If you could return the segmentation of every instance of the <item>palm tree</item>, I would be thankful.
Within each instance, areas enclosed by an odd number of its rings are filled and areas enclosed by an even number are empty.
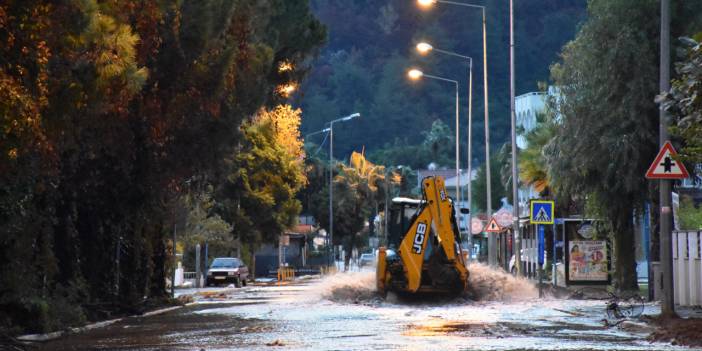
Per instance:
[[[556,132],[556,124],[549,118],[544,115],[537,115],[537,126],[526,134],[527,148],[521,151],[519,155],[519,177],[522,182],[533,187],[541,196],[548,196],[551,192],[551,180],[548,170],[548,161],[544,151],[555,136]]]
[[[348,253],[356,246],[358,233],[362,230],[366,220],[373,211],[377,211],[377,204],[382,202],[387,195],[384,190],[386,181],[394,181],[398,176],[394,174],[386,180],[385,167],[380,165],[376,165],[366,159],[362,153],[353,152],[350,158],[348,166],[340,164],[340,171],[334,180],[337,205],[339,215],[335,221],[335,227],[339,221],[338,227],[344,237],[348,237],[344,244]],[[345,260],[345,267],[348,267],[349,259],[348,254]]]

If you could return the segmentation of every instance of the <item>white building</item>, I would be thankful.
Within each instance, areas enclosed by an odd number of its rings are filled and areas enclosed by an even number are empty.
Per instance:
[[[460,213],[460,208],[470,208],[467,196],[467,187],[469,182],[476,179],[477,169],[472,169],[472,176],[469,176],[466,170],[461,169],[460,179],[461,201],[456,204],[455,208],[459,229],[462,232],[467,232],[468,228],[467,224],[468,220],[468,216]],[[452,198],[456,199],[457,177],[455,176],[445,178],[445,188]],[[473,194],[474,198],[477,194]]]
[[[523,130],[523,133],[518,133],[517,138],[517,145],[520,149],[524,149],[528,146],[524,134],[534,129],[537,123],[537,115],[545,112],[545,101],[547,94],[543,92],[531,92],[515,97],[515,106],[516,122],[519,129]]]

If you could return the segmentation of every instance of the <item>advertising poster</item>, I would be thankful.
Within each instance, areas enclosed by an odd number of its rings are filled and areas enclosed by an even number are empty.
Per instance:
[[[587,281],[591,282],[604,281],[608,281],[607,246],[606,240],[581,240],[579,241],[570,241],[568,249],[569,251],[569,281]]]

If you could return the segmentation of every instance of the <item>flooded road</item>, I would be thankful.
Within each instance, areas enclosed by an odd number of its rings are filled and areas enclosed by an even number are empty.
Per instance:
[[[666,344],[652,344],[645,340],[647,333],[613,327],[607,328],[603,323],[605,302],[598,300],[563,300],[552,298],[538,299],[536,291],[529,283],[473,266],[471,282],[475,288],[472,294],[478,301],[461,298],[448,301],[404,301],[391,295],[385,301],[374,294],[374,272],[338,274],[330,277],[301,280],[286,286],[252,286],[240,289],[211,289],[194,295],[197,302],[178,310],[150,317],[130,318],[106,327],[71,336],[43,345],[45,350],[73,350],[96,349],[123,350],[433,350],[668,350],[685,349]],[[646,314],[658,313],[656,307],[646,306]]]

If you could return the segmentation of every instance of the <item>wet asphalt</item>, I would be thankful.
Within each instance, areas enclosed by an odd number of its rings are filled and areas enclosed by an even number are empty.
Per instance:
[[[464,298],[436,301],[404,301],[391,295],[387,300],[373,294],[373,272],[349,273],[332,277],[303,279],[286,285],[262,284],[240,288],[216,288],[183,290],[179,293],[192,295],[195,303],[174,311],[147,317],[131,317],[110,325],[38,345],[40,350],[679,350],[688,349],[660,343],[650,343],[646,339],[649,330],[635,322],[616,326],[605,326],[605,300],[568,300],[552,298],[535,298],[518,290],[511,292],[517,299],[473,301]],[[657,306],[647,305],[645,314],[659,314]]]

